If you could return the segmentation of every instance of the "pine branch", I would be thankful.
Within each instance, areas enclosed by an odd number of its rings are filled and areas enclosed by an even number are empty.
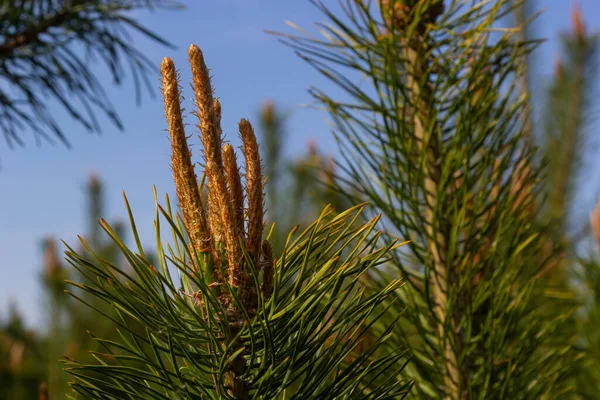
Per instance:
[[[539,191],[540,170],[532,162],[533,149],[528,146],[526,136],[525,100],[519,93],[523,63],[538,41],[519,41],[517,28],[498,28],[497,24],[521,2],[505,1],[474,3],[425,1],[382,1],[379,16],[373,2],[338,1],[343,14],[334,13],[325,2],[313,1],[329,21],[319,26],[321,36],[279,34],[284,42],[346,94],[342,101],[314,87],[310,92],[329,113],[344,157],[338,190],[347,195],[370,200],[374,213],[382,213],[388,239],[399,236],[411,242],[396,253],[385,271],[371,275],[373,289],[399,272],[411,286],[398,294],[398,307],[391,307],[387,322],[399,318],[395,327],[396,345],[406,345],[414,356],[405,376],[415,379],[415,398],[541,398],[571,387],[554,379],[569,373],[565,363],[576,362],[569,344],[555,342],[550,331],[564,329],[568,316],[549,313],[550,296],[536,289],[539,276],[549,263],[548,259],[539,260],[545,243],[543,230],[533,224],[531,210]],[[555,248],[545,254],[555,255]]]
[[[446,241],[437,224],[434,207],[437,202],[436,196],[439,191],[439,181],[441,174],[439,162],[441,149],[439,143],[437,121],[429,116],[430,105],[434,102],[431,91],[427,85],[422,85],[421,82],[428,81],[427,71],[430,61],[427,56],[431,50],[428,46],[428,37],[417,33],[412,37],[403,38],[400,51],[404,53],[405,58],[407,98],[413,106],[405,112],[413,119],[414,138],[417,146],[417,152],[422,158],[423,168],[422,172],[425,207],[423,212],[426,233],[430,240],[429,244],[433,265],[430,280],[434,313],[437,319],[437,331],[440,343],[443,343],[447,374],[444,379],[448,398],[461,398],[459,391],[459,382],[460,378],[456,356],[452,346],[457,344],[452,335],[455,330],[454,317],[448,314],[448,275],[446,271],[446,262],[447,256]],[[408,6],[397,3],[395,9],[391,8],[387,1],[381,1],[381,10],[388,27],[393,30],[406,25],[412,11]],[[431,22],[443,11],[443,2],[432,2],[424,7],[439,8],[439,10],[432,10]],[[417,32],[423,31],[423,28],[416,28]],[[422,25],[431,21],[422,21]]]
[[[240,125],[246,163],[245,183],[247,206],[244,221],[248,227],[247,232],[239,232],[240,200],[244,197],[234,188],[240,185],[241,172],[235,169],[233,149],[229,144],[221,148],[220,105],[215,107],[208,71],[201,50],[191,45],[190,54],[208,181],[208,200],[217,203],[221,225],[218,232],[214,220],[207,225],[198,221],[211,205],[200,202],[190,192],[200,190],[190,167],[193,163],[181,122],[181,103],[174,63],[167,57],[162,63],[163,91],[171,140],[174,178],[183,218],[173,213],[168,199],[165,207],[156,204],[157,267],[151,262],[141,246],[132,213],[125,199],[137,250],[128,249],[111,226],[102,220],[101,226],[133,268],[130,274],[103,259],[82,239],[82,244],[92,258],[84,257],[69,247],[66,255],[73,266],[93,279],[81,284],[70,283],[97,301],[93,302],[75,292],[70,294],[100,313],[117,327],[121,339],[111,340],[93,337],[103,351],[93,353],[97,363],[85,363],[67,359],[67,371],[74,377],[73,390],[87,398],[144,398],[277,399],[294,397],[303,399],[402,398],[408,393],[412,382],[397,377],[404,367],[405,353],[398,347],[386,352],[379,351],[391,338],[391,326],[369,336],[370,342],[359,353],[355,351],[371,326],[385,315],[384,301],[393,297],[401,286],[400,280],[391,280],[383,288],[365,293],[360,280],[366,273],[386,262],[389,253],[400,246],[394,242],[381,247],[377,243],[381,233],[374,230],[379,217],[363,223],[359,222],[364,203],[337,214],[328,207],[303,233],[290,232],[281,256],[275,257],[268,241],[264,240],[262,168],[256,138],[250,122],[243,119]],[[217,256],[203,247],[196,249],[196,238],[207,236],[217,245]],[[161,238],[161,223],[166,222],[173,235],[173,244],[165,246]],[[104,310],[97,302],[114,309],[116,316]],[[177,269],[179,279],[176,283],[171,268]],[[222,234],[225,244],[214,239]]]
[[[141,9],[178,8],[178,4],[170,0],[111,0],[93,1],[89,0],[69,1],[44,0],[40,1],[25,0],[0,2],[0,69],[3,88],[0,92],[0,127],[10,147],[15,143],[23,145],[22,132],[28,130],[34,133],[36,139],[52,140],[50,133],[68,146],[68,141],[61,128],[48,110],[48,97],[55,101],[76,121],[90,132],[101,132],[96,116],[97,111],[103,114],[118,128],[122,129],[121,120],[107,97],[102,84],[95,77],[92,68],[98,57],[106,65],[115,83],[120,84],[123,80],[125,67],[129,67],[134,80],[137,103],[141,101],[141,86],[142,82],[149,88],[148,75],[154,68],[147,58],[130,43],[129,31],[136,31],[151,40],[163,45],[170,46],[166,41],[128,16],[127,13]],[[84,56],[74,49],[81,45],[87,50]]]
[[[31,45],[35,42],[40,42],[39,35],[48,31],[49,29],[59,27],[65,24],[66,21],[70,19],[76,19],[77,14],[73,14],[71,10],[65,9],[60,10],[54,15],[42,19],[22,33],[5,37],[3,41],[0,45],[0,57],[5,57],[9,56],[19,48]]]

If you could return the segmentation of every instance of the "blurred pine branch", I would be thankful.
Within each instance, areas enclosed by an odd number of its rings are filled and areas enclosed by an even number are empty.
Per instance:
[[[23,132],[30,130],[38,142],[42,139],[52,141],[53,137],[68,145],[68,140],[63,130],[50,111],[48,99],[57,102],[65,112],[89,132],[100,132],[100,125],[96,116],[99,112],[109,119],[117,128],[122,129],[121,119],[104,90],[105,85],[98,80],[92,67],[100,63],[106,65],[114,84],[120,85],[124,80],[128,69],[134,81],[136,101],[141,102],[143,85],[152,93],[149,78],[156,70],[147,57],[132,44],[131,33],[135,32],[162,45],[171,46],[168,42],[131,17],[131,13],[140,10],[173,9],[181,6],[173,0],[1,0],[0,5],[0,130],[10,147],[15,144],[24,145]]]
[[[394,262],[371,278],[373,287],[398,274],[411,283],[387,317],[400,320],[395,329],[397,343],[411,348],[414,358],[405,371],[416,383],[412,394],[418,398],[563,398],[576,395],[573,384],[582,354],[574,346],[577,339],[572,316],[578,306],[567,283],[559,287],[547,284],[548,271],[561,260],[565,245],[550,221],[536,218],[545,187],[542,170],[534,158],[533,131],[527,79],[527,59],[538,41],[528,39],[521,29],[528,24],[522,13],[517,27],[499,25],[525,5],[519,1],[474,2],[469,5],[458,1],[390,1],[370,2],[338,1],[340,13],[334,14],[324,2],[312,1],[325,14],[327,22],[318,26],[323,37],[282,35],[282,40],[344,92],[347,99],[340,101],[315,88],[311,92],[333,119],[344,157],[343,170],[338,181],[359,193],[356,200],[369,199],[376,213],[382,212],[387,234],[411,240],[410,244],[394,253]]]

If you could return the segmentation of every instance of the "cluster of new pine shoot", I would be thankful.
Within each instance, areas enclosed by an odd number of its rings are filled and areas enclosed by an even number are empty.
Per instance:
[[[370,336],[365,346],[365,333],[387,310],[382,304],[401,287],[397,278],[379,290],[365,292],[360,280],[372,269],[390,260],[385,255],[399,244],[376,245],[380,234],[374,230],[378,217],[363,223],[360,217],[363,204],[337,214],[328,207],[304,233],[290,232],[281,255],[276,256],[263,232],[264,184],[257,141],[251,123],[244,119],[238,123],[246,169],[238,167],[234,146],[224,141],[221,128],[221,104],[214,99],[208,70],[201,50],[192,44],[189,51],[200,137],[204,151],[202,180],[198,179],[184,126],[178,73],[172,60],[166,57],[161,64],[163,94],[172,150],[172,170],[181,214],[172,211],[168,195],[165,208],[156,203],[156,266],[142,248],[129,205],[127,205],[137,249],[129,249],[103,219],[100,224],[121,251],[131,268],[122,268],[98,257],[90,260],[69,248],[67,258],[89,280],[72,284],[112,306],[119,318],[112,318],[121,340],[95,339],[104,350],[93,354],[97,363],[88,364],[68,359],[67,370],[74,378],[72,388],[85,399],[317,399],[396,399],[405,396],[411,383],[399,377],[406,355],[400,347],[391,352],[378,351],[390,338],[389,330]],[[165,245],[161,237],[162,220],[172,230],[173,242]],[[93,257],[94,250],[82,242]]]

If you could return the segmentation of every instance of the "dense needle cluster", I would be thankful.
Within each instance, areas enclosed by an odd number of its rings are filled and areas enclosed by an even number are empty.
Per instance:
[[[441,0],[380,0],[378,3],[383,14],[384,20],[388,27],[393,27],[397,29],[406,29],[415,19],[419,21],[418,31],[422,33],[426,29],[426,25],[435,22],[438,17],[444,13],[444,2]],[[418,19],[415,17],[419,15]]]
[[[223,143],[221,124],[221,105],[213,96],[209,72],[205,64],[203,54],[197,46],[192,45],[188,52],[191,66],[201,141],[204,149],[204,161],[207,195],[204,201],[202,194],[203,186],[199,185],[185,131],[183,121],[178,77],[173,61],[166,57],[161,64],[162,84],[166,115],[172,148],[172,170],[183,221],[188,233],[191,253],[195,255],[194,265],[197,271],[214,288],[220,292],[219,298],[227,308],[231,317],[237,318],[241,315],[232,301],[231,291],[236,291],[247,312],[252,313],[256,306],[258,294],[250,277],[250,268],[254,268],[257,273],[263,271],[261,290],[266,296],[270,293],[273,280],[273,255],[269,242],[261,240],[264,228],[263,217],[263,182],[258,144],[252,127],[249,121],[241,119],[239,127],[246,167],[245,180],[245,193],[234,149],[231,145]]]

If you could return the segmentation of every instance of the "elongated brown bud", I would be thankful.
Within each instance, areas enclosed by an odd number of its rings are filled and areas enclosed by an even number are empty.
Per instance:
[[[221,218],[218,199],[215,198],[215,194],[210,191],[208,192],[209,200],[209,225],[212,231],[215,242],[225,242],[225,238]],[[222,139],[222,131],[220,126],[221,118],[221,105],[219,101],[215,99],[213,104],[215,115],[217,137],[218,135],[220,143]],[[219,264],[220,254],[213,254],[215,262]]]
[[[578,2],[574,2],[573,10],[571,16],[572,17],[573,31],[577,40],[581,43],[585,40],[586,33],[585,25],[583,21],[583,17],[582,13],[581,6]]]
[[[260,266],[263,272],[263,281],[261,289],[264,297],[268,298],[272,292],[274,275],[274,260],[272,247],[270,243],[265,239],[262,243],[262,261]]]
[[[213,237],[216,242],[225,242],[223,229],[219,205],[219,202],[215,195],[209,189],[207,194],[208,200],[208,219],[210,228],[213,233]],[[217,255],[215,259],[219,258]]]
[[[53,238],[49,238],[44,241],[43,252],[44,262],[46,270],[48,277],[52,278],[58,276],[62,269],[62,267],[57,248],[56,243]]]
[[[261,117],[264,122],[264,125],[268,126],[272,126],[275,125],[277,116],[276,115],[275,110],[275,106],[272,101],[266,101],[263,105],[261,111]]]
[[[218,99],[214,99],[213,108],[214,108],[216,127],[217,127],[217,131],[219,138],[222,138],[222,129],[221,124],[222,114],[222,110],[220,101]]]
[[[244,232],[244,204],[243,189],[240,174],[234,149],[230,144],[226,144],[223,149],[223,153],[224,163],[229,192],[232,200],[232,207],[234,214],[238,235],[243,236]]]
[[[191,242],[195,249],[201,252],[210,251],[210,232],[207,225],[206,216],[198,188],[198,183],[192,160],[191,152],[188,146],[182,118],[180,100],[179,84],[174,64],[171,59],[165,58],[161,64],[162,88],[165,106],[165,110],[172,147],[172,169],[176,190],[184,220]]]
[[[218,209],[220,217],[221,227],[216,227],[217,222],[214,218],[211,211],[211,228],[215,228],[215,232],[222,227],[226,246],[229,269],[229,283],[234,287],[240,286],[237,272],[240,266],[242,252],[237,239],[235,221],[231,205],[231,200],[227,188],[224,168],[222,159],[221,146],[222,141],[215,113],[215,107],[209,73],[204,61],[202,52],[197,46],[193,45],[189,48],[188,54],[192,72],[196,101],[198,109],[198,116],[200,123],[201,137],[205,153],[205,168],[208,179],[209,189],[209,206],[210,210]]]
[[[49,398],[48,389],[46,384],[45,383],[41,383],[39,387],[39,400],[48,400]]]
[[[213,97],[213,92],[208,69],[205,64],[202,52],[196,45],[191,45],[188,51],[189,60],[191,68],[196,102],[197,102],[198,114],[203,141],[211,145],[204,149],[213,153],[214,160],[217,164],[221,164],[221,157],[220,146],[217,146],[222,139],[218,134],[218,124],[220,121],[220,103],[216,102]],[[216,110],[219,115],[219,121],[217,118]]]
[[[239,128],[243,145],[244,153],[246,164],[246,175],[248,210],[247,215],[248,221],[246,247],[248,252],[253,255],[256,262],[260,259],[260,244],[262,240],[263,228],[263,202],[264,198],[261,165],[259,150],[255,135],[252,127],[249,121],[242,119],[239,124]]]
[[[590,225],[599,250],[600,248],[600,200],[599,200],[590,216]]]

